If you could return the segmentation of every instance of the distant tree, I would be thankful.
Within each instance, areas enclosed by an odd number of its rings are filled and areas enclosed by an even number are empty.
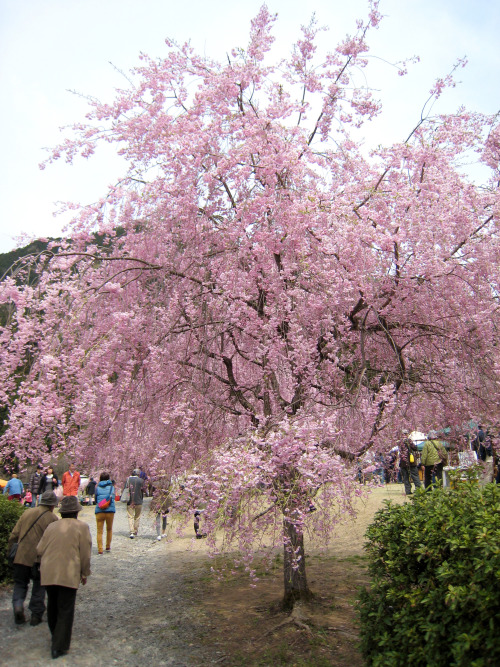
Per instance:
[[[252,23],[248,48],[234,50],[224,64],[196,54],[190,46],[167,41],[167,56],[157,61],[144,56],[128,90],[120,91],[111,105],[93,101],[88,124],[76,126],[76,137],[57,148],[52,159],[91,155],[100,142],[114,143],[130,166],[126,175],[100,202],[81,211],[72,228],[71,242],[43,253],[44,270],[36,288],[6,279],[1,287],[1,302],[14,304],[12,319],[2,331],[2,398],[10,407],[9,428],[4,440],[21,456],[44,455],[49,440],[53,451],[70,450],[87,463],[125,470],[133,462],[143,462],[153,476],[172,475],[183,482],[177,503],[192,508],[203,500],[208,538],[223,528],[225,547],[237,543],[250,572],[253,554],[265,545],[284,545],[284,603],[310,597],[305,568],[304,534],[329,541],[337,522],[351,513],[358,459],[369,450],[376,452],[393,445],[400,426],[458,423],[469,414],[497,416],[498,348],[498,127],[495,119],[461,109],[454,115],[422,118],[407,140],[364,156],[351,131],[381,111],[368,89],[356,84],[356,73],[367,66],[367,32],[379,24],[378,2],[372,2],[369,17],[321,63],[315,63],[317,23],[311,20],[285,62],[268,64],[273,18],[264,5]],[[475,153],[490,167],[492,179],[478,186],[461,172],[462,159]],[[438,81],[430,93],[435,99],[453,78]],[[99,246],[92,237],[95,229],[108,235]],[[29,362],[29,374],[20,378],[19,369]],[[119,225],[125,233],[118,239],[113,230]]]

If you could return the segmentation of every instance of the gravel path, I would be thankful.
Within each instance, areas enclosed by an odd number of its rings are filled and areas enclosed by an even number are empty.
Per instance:
[[[146,665],[195,666],[215,664],[221,657],[215,653],[209,654],[198,638],[210,627],[210,622],[196,601],[196,579],[207,572],[202,563],[207,560],[204,545],[192,539],[192,532],[186,530],[184,536],[158,541],[146,498],[138,538],[130,540],[125,505],[118,503],[113,528],[113,540],[110,554],[97,555],[95,531],[94,507],[85,507],[79,518],[89,523],[93,540],[92,573],[86,586],[81,586],[78,591],[71,649],[68,655],[59,659],[59,665],[89,666],[98,667],[117,664],[133,667]],[[42,667],[55,664],[50,656],[50,635],[46,622],[36,627],[14,625],[11,602],[11,587],[0,591],[0,616],[1,640],[0,665]]]

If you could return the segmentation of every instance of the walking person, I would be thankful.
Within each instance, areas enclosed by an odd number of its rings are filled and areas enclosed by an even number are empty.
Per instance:
[[[166,536],[167,524],[167,519],[171,503],[169,495],[165,496],[163,491],[153,491],[153,499],[151,505],[150,511],[154,513],[155,517],[155,524],[157,536],[157,540],[159,541]]]
[[[399,467],[406,495],[412,495],[411,484],[412,480],[416,490],[421,487],[421,483],[418,472],[417,459],[418,448],[408,435],[408,430],[404,429],[402,433],[403,434],[403,438],[398,446],[399,456]]]
[[[77,496],[80,485],[80,473],[76,470],[75,465],[71,463],[68,470],[63,474],[62,478],[63,496]]]
[[[421,456],[421,462],[424,467],[424,485],[426,489],[430,487],[432,483],[432,475],[434,474],[435,480],[442,482],[443,470],[444,465],[447,464],[447,454],[444,446],[442,442],[436,438],[437,433],[431,430],[424,444]]]
[[[132,539],[136,537],[138,532],[143,502],[144,480],[139,477],[140,471],[139,469],[135,469],[132,474],[127,480],[123,489],[128,489],[130,496],[127,502],[127,510],[130,532],[130,538]]]
[[[37,504],[40,492],[40,487],[42,479],[43,473],[43,466],[39,463],[35,471],[31,475],[28,487],[32,495],[31,506],[35,507]]]
[[[52,512],[58,501],[53,491],[48,491],[41,495],[39,506],[26,510],[19,519],[13,529],[8,541],[7,554],[16,542],[18,546],[13,565],[13,574],[14,584],[12,601],[15,623],[19,625],[25,623],[24,606],[30,580],[32,581],[32,588],[29,609],[31,613],[30,625],[35,626],[41,623],[45,608],[45,590],[40,583],[40,571],[36,564],[37,558],[36,548],[47,527],[52,523],[58,520]]]
[[[138,475],[143,481],[143,496],[147,496],[150,495],[151,490],[147,475],[145,471],[144,471],[142,467],[138,467],[139,472]]]
[[[159,541],[166,536],[167,523],[167,519],[169,510],[168,509],[161,511],[161,510],[156,513],[155,519],[155,523],[157,535],[157,540]]]
[[[97,483],[92,476],[91,476],[85,489],[86,502],[90,505],[95,504],[95,495]]]
[[[8,496],[8,500],[16,500],[22,504],[22,496],[24,491],[24,487],[20,479],[19,480],[16,473],[12,473],[12,477],[7,483],[3,490],[3,494]]]
[[[90,567],[92,542],[89,526],[77,518],[82,507],[75,496],[64,496],[59,509],[62,518],[47,528],[37,547],[37,552],[41,559],[41,582],[47,592],[48,603],[47,608],[48,625],[52,636],[51,655],[55,659],[67,653],[70,647],[77,590],[81,582],[84,586],[91,572]]]
[[[96,504],[95,511],[97,530],[97,540],[98,554],[103,554],[103,539],[104,525],[106,525],[106,552],[109,553],[111,549],[112,533],[113,522],[116,510],[115,507],[115,490],[110,478],[110,474],[105,472],[100,474],[100,480],[95,489],[95,500]]]

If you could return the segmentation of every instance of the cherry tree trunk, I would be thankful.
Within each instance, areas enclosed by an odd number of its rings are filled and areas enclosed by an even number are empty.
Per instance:
[[[284,588],[283,607],[288,609],[293,608],[295,601],[306,601],[311,599],[312,595],[307,583],[303,533],[295,524],[285,518],[283,524],[285,536],[284,553]]]

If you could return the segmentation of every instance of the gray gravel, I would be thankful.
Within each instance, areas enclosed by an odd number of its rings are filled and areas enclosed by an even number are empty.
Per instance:
[[[14,625],[10,587],[0,590],[0,618],[1,638],[0,665],[42,667],[53,664],[97,667],[114,664],[130,666],[167,665],[174,667],[211,665],[218,663],[223,655],[203,646],[203,635],[210,629],[210,624],[197,600],[196,579],[206,574],[206,557],[202,543],[192,540],[192,533],[187,529],[181,537],[169,532],[168,540],[156,541],[156,533],[146,500],[138,538],[130,540],[125,505],[118,503],[114,523],[111,553],[98,556],[96,547],[94,509],[86,506],[79,516],[90,525],[93,540],[92,573],[86,586],[80,586],[77,596],[71,651],[55,663],[50,656],[50,634],[46,622],[36,627]]]

